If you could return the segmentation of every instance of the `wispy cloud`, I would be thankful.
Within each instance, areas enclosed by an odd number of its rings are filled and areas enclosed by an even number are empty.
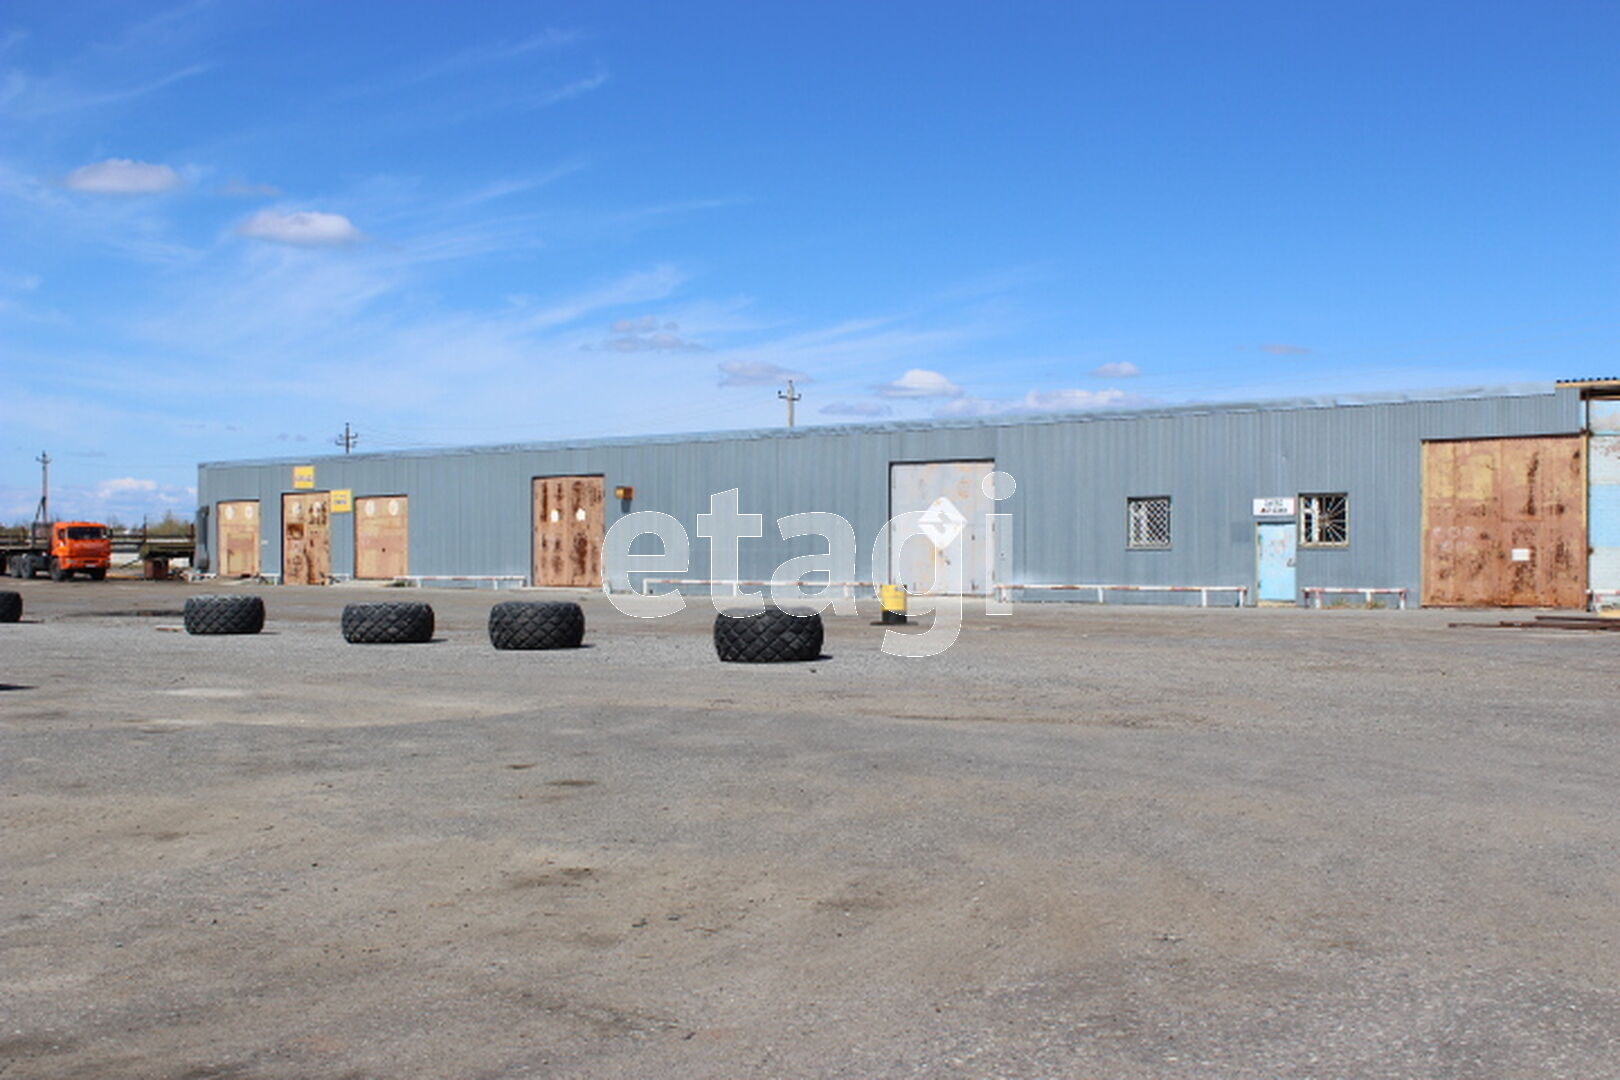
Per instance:
[[[179,82],[212,70],[212,64],[193,64],[139,83],[104,89],[90,89],[60,78],[35,79],[19,71],[8,72],[6,84],[0,91],[0,109],[20,119],[40,119],[77,111],[110,106],[145,96]]]
[[[75,169],[64,178],[63,184],[72,190],[104,194],[149,194],[165,192],[181,187],[184,182],[179,173],[167,165],[153,164],[126,159],[114,158]]]
[[[1140,374],[1140,369],[1134,363],[1127,361],[1103,363],[1089,373],[1094,377],[1103,378],[1126,378],[1135,377]]]
[[[1314,350],[1308,347],[1289,344],[1271,343],[1258,346],[1260,351],[1277,356],[1302,356],[1312,354]]]
[[[610,78],[609,74],[604,70],[599,70],[593,75],[570,82],[519,103],[519,107],[531,110],[541,109],[575,99],[598,89],[607,84]]]
[[[1031,390],[1021,398],[998,398],[967,396],[943,403],[935,408],[934,415],[941,417],[971,417],[1010,414],[1085,411],[1113,408],[1126,408],[1151,404],[1154,399],[1115,388],[1096,391],[1077,389]]]
[[[832,416],[845,416],[869,418],[881,418],[893,415],[894,409],[889,405],[877,402],[861,402],[837,401],[824,406],[819,410],[820,414]]]
[[[239,179],[232,179],[221,187],[220,194],[231,197],[247,198],[268,197],[276,197],[283,194],[282,189],[274,185],[250,183]]]
[[[662,321],[650,316],[617,320],[611,327],[615,335],[595,345],[588,344],[581,347],[588,350],[597,348],[619,353],[646,352],[702,351],[704,346],[679,335],[679,324],[673,321]]]
[[[782,384],[791,379],[801,383],[812,381],[806,374],[763,361],[733,360],[720,362],[717,366],[722,376],[717,385],[724,387],[745,387]]]

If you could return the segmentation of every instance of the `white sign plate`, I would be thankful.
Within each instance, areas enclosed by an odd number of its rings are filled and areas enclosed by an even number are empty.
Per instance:
[[[1297,500],[1293,497],[1271,497],[1253,499],[1253,516],[1258,517],[1290,517],[1296,515],[1296,504]]]
[[[1531,549],[1527,548],[1513,548],[1511,551],[1511,558],[1513,562],[1527,562],[1531,561],[1532,553]]]

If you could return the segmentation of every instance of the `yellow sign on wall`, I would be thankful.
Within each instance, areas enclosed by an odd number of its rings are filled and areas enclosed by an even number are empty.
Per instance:
[[[335,489],[330,492],[330,504],[329,508],[331,513],[348,513],[353,511],[353,494],[352,489]]]
[[[293,466],[292,484],[295,489],[313,489],[315,485],[315,466],[311,465]]]

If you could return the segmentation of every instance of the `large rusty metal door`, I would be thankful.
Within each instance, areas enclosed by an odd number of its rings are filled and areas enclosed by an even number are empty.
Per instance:
[[[891,464],[891,519],[917,511],[921,517],[889,527],[889,580],[915,594],[985,594],[993,584],[991,566],[996,540],[989,516],[993,511],[989,478],[995,467],[990,461],[958,461]]]
[[[328,493],[312,491],[282,494],[282,584],[323,584],[329,583],[331,565]]]
[[[533,481],[533,584],[540,586],[595,588],[601,585],[601,556],[604,531],[604,479],[600,476],[537,477]]]
[[[1603,612],[1620,606],[1620,399],[1593,399],[1588,402],[1588,426],[1591,433],[1589,453],[1588,531],[1590,550],[1589,587],[1593,592],[1594,607]]]
[[[355,578],[360,579],[392,579],[405,577],[408,573],[409,503],[406,495],[364,496],[356,501],[354,517],[355,535]]]
[[[219,571],[220,577],[254,577],[260,573],[261,523],[258,500],[220,501],[216,517],[218,533]]]
[[[1585,438],[1581,436],[1560,436],[1425,442],[1423,464],[1424,514],[1423,604],[1435,606],[1510,606],[1585,607],[1587,566]]]

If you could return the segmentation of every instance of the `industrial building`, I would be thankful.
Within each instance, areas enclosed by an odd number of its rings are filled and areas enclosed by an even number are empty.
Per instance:
[[[603,547],[608,529],[633,511],[673,515],[692,539],[688,580],[708,580],[709,555],[698,517],[711,511],[711,496],[734,489],[741,513],[763,515],[763,536],[742,539],[731,578],[770,580],[785,560],[829,550],[825,538],[781,535],[778,518],[813,511],[837,513],[854,526],[854,580],[941,590],[940,562],[960,562],[958,591],[1036,598],[1209,600],[1207,592],[1139,592],[1127,587],[1215,591],[1223,603],[1297,603],[1343,590],[1403,590],[1422,605],[1585,607],[1620,595],[1620,379],[1410,394],[573,441],[204,464],[199,467],[199,566],[222,576],[262,576],[293,584],[358,579],[481,580],[568,587],[639,587],[626,552],[659,552],[655,536]],[[925,522],[950,526],[950,536],[916,543],[918,511]],[[887,523],[909,512],[905,537]],[[1087,586],[1050,593],[1039,586]]]

